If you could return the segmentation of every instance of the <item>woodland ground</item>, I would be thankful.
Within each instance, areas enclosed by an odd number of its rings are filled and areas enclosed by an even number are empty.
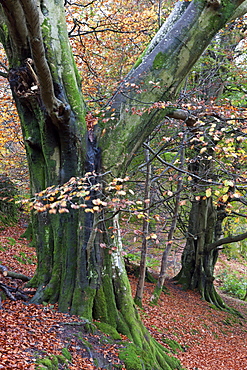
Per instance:
[[[189,370],[243,370],[247,369],[247,303],[224,295],[226,303],[240,311],[244,318],[240,318],[225,312],[218,311],[205,302],[201,300],[198,294],[190,291],[186,292],[182,290],[170,280],[166,280],[167,293],[162,294],[157,306],[149,306],[149,300],[154,287],[152,283],[146,283],[143,310],[139,310],[143,320],[146,326],[154,337],[169,349],[173,348],[173,355],[180,359],[183,366]],[[88,326],[83,319],[58,313],[55,306],[43,306],[29,305],[21,301],[12,302],[6,299],[2,304],[0,312],[0,369],[35,369],[36,359],[46,357],[53,354],[67,356],[66,348],[70,351],[73,359],[68,359],[67,363],[59,363],[58,369],[106,369],[115,364],[122,370],[124,367],[118,357],[118,352],[124,345],[123,341],[114,340],[108,336],[102,334],[96,330],[87,331]],[[20,223],[18,226],[6,228],[0,231],[0,264],[7,266],[9,270],[31,276],[35,270],[35,256],[34,249],[28,246],[28,242],[19,236],[25,231]],[[24,285],[21,281],[14,280],[0,276],[0,281],[10,285]],[[225,259],[217,265],[218,272],[229,262]],[[131,274],[130,281],[134,292],[136,284],[136,278]],[[234,269],[244,268],[235,262]],[[177,343],[181,344],[179,348],[175,349]],[[93,363],[94,358],[97,362],[97,366]]]

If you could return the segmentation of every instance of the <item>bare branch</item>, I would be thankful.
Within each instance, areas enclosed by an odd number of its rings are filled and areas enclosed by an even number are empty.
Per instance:
[[[25,16],[32,51],[32,55],[38,78],[40,87],[41,95],[42,100],[48,112],[51,113],[58,109],[58,101],[55,96],[52,78],[50,70],[45,56],[45,52],[41,30],[39,17],[39,13],[36,2],[32,0],[20,0]]]
[[[209,244],[206,249],[208,253],[222,245],[231,243],[236,242],[243,240],[247,238],[247,232],[245,232],[245,233],[234,236],[231,236],[224,238],[218,240],[213,243]]]
[[[236,201],[240,202],[245,205],[247,205],[247,203],[246,199],[243,198],[245,197],[232,197],[234,198],[230,198],[229,201],[230,202]]]
[[[147,148],[151,153],[155,155],[158,160],[163,164],[167,165],[168,167],[172,168],[178,172],[186,174],[207,184],[216,185],[223,185],[220,183],[205,179],[196,175],[191,172],[187,171],[175,166],[172,164],[164,160],[158,155],[156,155],[155,151],[149,146],[145,143],[143,143],[143,146]]]
[[[187,126],[191,127],[195,125],[198,118],[195,116],[190,114],[190,112],[183,109],[177,109],[172,112],[168,114],[167,113],[167,117],[176,119],[183,120],[186,124]]]
[[[96,0],[93,0],[89,2],[85,5],[79,3],[66,0],[64,2],[64,6],[68,5],[72,6],[74,5],[80,7],[85,8],[93,4]]]

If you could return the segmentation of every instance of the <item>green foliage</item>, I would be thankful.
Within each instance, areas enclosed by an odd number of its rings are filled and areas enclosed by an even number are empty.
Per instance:
[[[70,353],[67,348],[63,348],[62,351],[63,356],[68,360],[71,361],[72,359],[72,357]]]
[[[18,207],[16,203],[15,204],[15,199],[17,196],[17,190],[11,180],[6,176],[1,175],[0,178],[0,224],[5,225],[10,225],[16,223],[18,219]]]
[[[224,248],[223,252],[227,257],[231,259],[232,258],[236,259],[241,260],[243,259],[247,261],[247,239],[234,243],[229,244]],[[245,232],[246,224],[246,219],[241,217],[236,217],[232,219],[227,219],[225,223],[224,224],[224,228],[226,232],[234,235],[235,234],[240,234]],[[245,209],[245,204],[240,206],[236,204],[232,209],[237,213],[243,213],[244,215]]]
[[[139,266],[141,253],[142,252],[138,251],[134,253],[127,253],[127,255],[125,257],[131,262],[136,262]],[[147,257],[146,267],[152,269],[160,265],[160,261],[153,258]]]
[[[231,272],[230,274],[229,270],[225,269],[218,277],[222,280],[222,285],[220,289],[225,293],[229,294],[230,295],[239,299],[244,299],[246,293],[247,285],[247,279],[246,277],[242,277],[240,278],[239,274],[236,273],[238,272]]]

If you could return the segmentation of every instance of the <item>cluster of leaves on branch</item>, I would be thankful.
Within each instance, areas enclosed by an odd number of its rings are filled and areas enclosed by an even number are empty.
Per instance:
[[[68,213],[70,209],[78,209],[83,208],[86,213],[96,213],[107,207],[110,210],[119,211],[125,209],[130,206],[140,205],[140,201],[135,202],[121,197],[125,196],[128,190],[130,194],[134,194],[131,189],[127,190],[124,189],[124,183],[130,178],[114,178],[109,184],[105,184],[104,189],[102,183],[96,182],[97,176],[95,173],[86,173],[84,177],[72,177],[69,181],[62,185],[54,186],[49,187],[35,195],[33,199],[23,201],[26,206],[27,207],[37,212],[43,212],[47,211],[51,214],[62,213]]]

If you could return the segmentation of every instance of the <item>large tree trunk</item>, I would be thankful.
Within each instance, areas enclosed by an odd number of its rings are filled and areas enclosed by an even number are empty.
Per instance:
[[[55,2],[48,2],[42,5],[42,13],[38,12],[36,2],[30,1],[17,3],[17,7],[11,1],[1,4],[9,20],[12,16],[20,20],[24,29],[21,35],[29,40],[25,47],[19,51],[20,45],[16,46],[17,31],[11,24],[9,37],[14,48],[6,49],[10,63],[9,81],[21,121],[29,168],[32,195],[52,185],[63,184],[73,176],[82,176],[87,168],[86,157],[87,151],[94,150],[92,142],[88,140],[84,114],[85,107],[80,91],[79,80],[68,41],[63,8]],[[80,225],[89,221],[77,211],[72,210],[67,214],[50,215],[48,211],[32,214],[32,220],[34,242],[37,250],[38,266],[32,284],[38,286],[38,291],[33,302],[58,302],[60,310],[65,312],[70,311],[77,314],[87,313],[90,309],[80,304],[85,294],[81,289],[81,298],[75,293],[82,281],[85,286],[95,286],[95,282],[89,282],[86,266],[81,261],[85,260],[85,247],[89,233],[80,233]],[[41,35],[40,20],[42,14],[50,15],[43,20],[42,28],[43,35]],[[96,170],[96,157],[91,165],[90,170]],[[46,58],[50,56],[48,65]],[[43,39],[47,49],[44,48]]]
[[[214,154],[213,150],[208,146],[207,151],[207,155],[204,159],[200,156],[201,144],[199,143],[191,152],[191,157],[189,161],[188,170],[193,174],[199,177],[193,179],[193,184],[192,188],[195,195],[191,195],[193,198],[189,217],[186,244],[182,256],[182,266],[180,272],[174,279],[186,289],[198,290],[201,294],[202,298],[215,305],[219,308],[225,308],[224,303],[216,291],[213,283],[214,279],[214,268],[217,261],[218,253],[218,249],[209,249],[208,246],[212,244],[222,231],[221,229],[222,221],[217,214],[217,210],[214,205],[212,197],[207,194],[203,181],[209,180],[209,185],[214,172],[212,158]],[[196,137],[197,133],[196,129],[191,129],[192,135]]]
[[[193,289],[199,291],[204,299],[220,308],[224,308],[226,307],[216,291],[213,283],[214,279],[213,275],[214,271],[214,267],[218,256],[218,252],[216,248],[208,252],[207,246],[215,240],[215,229],[217,217],[216,211],[213,205],[212,198],[201,197],[200,200],[194,200],[191,207],[187,241],[182,256],[182,267],[180,272],[174,279],[186,289]]]

